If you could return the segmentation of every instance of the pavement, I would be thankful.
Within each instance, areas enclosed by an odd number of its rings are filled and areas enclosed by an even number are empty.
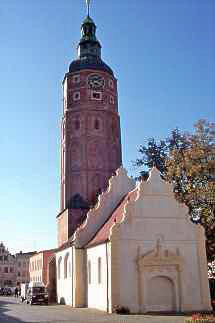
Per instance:
[[[108,314],[105,312],[100,311],[86,308],[80,309],[76,309],[66,305],[47,305],[49,306],[41,305],[29,305],[25,303],[22,303],[17,299],[13,297],[0,297],[0,323],[32,323],[30,322],[38,323],[142,323],[185,323],[185,319],[188,318],[184,316],[156,315],[126,315]]]

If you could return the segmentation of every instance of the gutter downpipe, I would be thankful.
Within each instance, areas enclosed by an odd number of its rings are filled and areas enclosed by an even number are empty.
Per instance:
[[[109,273],[108,258],[108,248],[107,250],[108,244],[108,240],[106,243],[106,264],[107,280],[107,313],[109,313]]]
[[[74,294],[73,290],[74,284],[73,285],[74,275],[74,267],[73,252],[73,244],[72,247],[72,307],[74,307]]]

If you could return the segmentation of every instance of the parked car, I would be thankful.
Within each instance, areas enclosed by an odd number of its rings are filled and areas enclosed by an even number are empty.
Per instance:
[[[41,282],[30,282],[27,289],[26,301],[27,303],[32,305],[35,304],[44,304],[48,305],[48,294],[46,289],[43,283]]]
[[[9,287],[3,287],[5,288],[0,288],[0,295],[9,296],[11,296],[13,294],[13,290]]]
[[[11,296],[12,294],[12,289],[10,287],[6,287],[5,289],[4,287],[4,295],[7,296]]]

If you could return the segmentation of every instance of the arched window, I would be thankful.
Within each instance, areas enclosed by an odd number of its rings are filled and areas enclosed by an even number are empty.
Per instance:
[[[99,120],[97,119],[96,118],[94,125],[94,127],[97,131],[100,127]]]
[[[88,264],[88,284],[91,284],[91,262],[89,259]]]
[[[69,277],[71,277],[71,262],[69,260]]]
[[[81,120],[77,119],[75,121],[75,129],[78,130],[80,129],[80,121]]]
[[[65,256],[64,261],[64,279],[67,279],[68,275],[68,260],[69,254],[68,252]]]
[[[101,274],[101,257],[99,257],[98,260],[98,284],[101,284],[101,277],[102,279]]]
[[[61,256],[58,260],[58,279],[62,278],[61,277],[61,268],[62,258]]]

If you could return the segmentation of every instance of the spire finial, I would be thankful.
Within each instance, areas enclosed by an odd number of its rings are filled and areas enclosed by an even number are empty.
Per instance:
[[[89,17],[90,7],[90,1],[92,0],[86,0],[87,8],[87,14]]]

